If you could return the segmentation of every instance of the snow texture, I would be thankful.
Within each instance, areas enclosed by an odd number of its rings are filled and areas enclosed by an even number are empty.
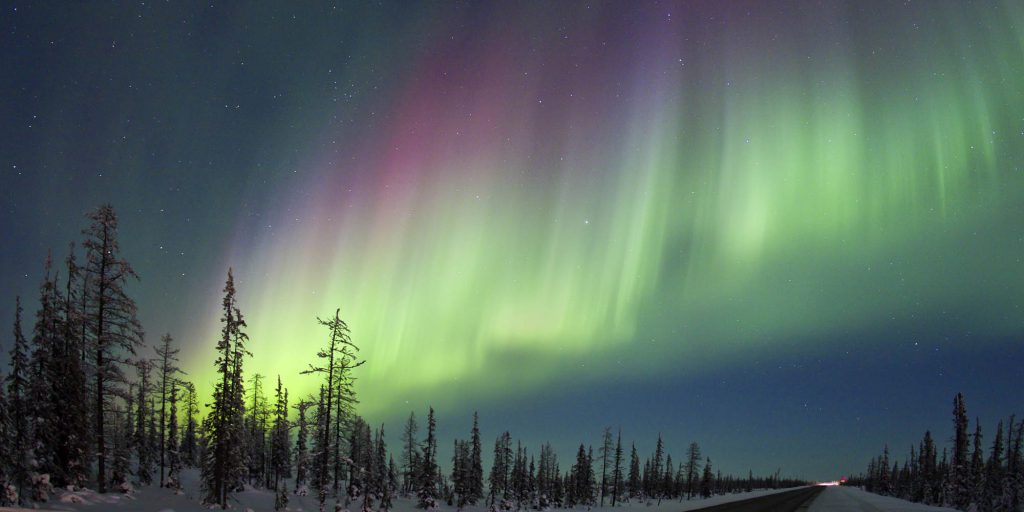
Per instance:
[[[911,502],[891,497],[882,496],[851,487],[832,486],[826,488],[810,505],[808,512],[941,512],[955,512],[954,509],[930,506]]]
[[[16,511],[35,512],[58,511],[107,512],[209,512],[210,508],[200,505],[198,472],[192,469],[182,471],[184,493],[176,494],[172,489],[162,489],[155,485],[142,487],[130,494],[111,492],[101,495],[89,490],[75,491],[58,490],[48,503],[39,503],[37,509],[0,508],[0,512]],[[656,502],[630,502],[613,508],[609,506],[603,507],[609,511],[624,512],[676,512],[693,510],[714,505],[782,492],[789,489],[775,490],[757,490],[752,492],[715,496],[708,499],[687,501],[663,500],[659,506]],[[246,488],[243,492],[233,494],[229,502],[231,509],[240,512],[248,510],[261,511],[273,511],[274,493],[268,490]],[[298,496],[290,493],[288,511],[303,512],[319,511],[316,495]],[[415,507],[417,499],[395,498],[392,512],[423,512]],[[600,507],[577,507],[573,509],[550,509],[550,512],[566,510],[597,512],[604,509]],[[485,506],[464,507],[462,512],[488,512]],[[441,504],[437,510],[444,512],[456,512],[456,508]],[[348,510],[355,512],[359,510],[359,504],[353,504]],[[926,508],[905,510],[941,510]],[[522,509],[528,512],[532,509]]]

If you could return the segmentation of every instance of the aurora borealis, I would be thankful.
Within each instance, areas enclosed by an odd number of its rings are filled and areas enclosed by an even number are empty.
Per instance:
[[[282,377],[295,396],[313,391],[313,380],[299,376],[324,339],[315,319],[340,308],[367,363],[357,374],[361,413],[397,432],[400,419],[431,404],[441,411],[442,432],[468,429],[468,417],[479,408],[488,439],[507,427],[530,443],[565,441],[563,449],[611,424],[643,442],[663,431],[673,451],[696,438],[727,472],[775,470],[820,479],[861,464],[885,440],[946,424],[947,397],[962,389],[984,424],[1023,407],[1024,336],[1024,4],[1004,3],[565,2],[216,6],[199,5],[6,5],[1,16],[0,224],[3,230],[0,319],[13,317],[13,294],[33,298],[48,248],[59,257],[84,223],[80,214],[109,199],[120,212],[124,253],[143,278],[134,290],[150,343],[169,330],[182,345],[185,371],[209,390],[221,287],[227,268],[233,266],[254,355],[246,369]]]

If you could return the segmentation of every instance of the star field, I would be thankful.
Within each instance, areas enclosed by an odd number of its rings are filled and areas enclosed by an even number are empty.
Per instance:
[[[13,318],[14,294],[34,299],[47,250],[60,259],[84,225],[83,212],[110,200],[120,215],[123,252],[143,279],[132,288],[150,343],[167,330],[183,345],[183,364],[202,392],[209,392],[222,278],[233,266],[254,356],[247,369],[282,377],[295,397],[314,391],[314,381],[298,375],[323,339],[315,318],[340,308],[368,362],[359,372],[360,411],[372,421],[396,425],[412,410],[439,409],[442,436],[466,430],[473,410],[480,409],[485,437],[507,428],[532,446],[549,439],[565,451],[614,424],[643,446],[662,432],[675,454],[695,439],[725,472],[774,471],[823,480],[857,468],[886,441],[913,441],[925,430],[946,427],[949,397],[961,390],[984,425],[1024,408],[1018,393],[1024,358],[1024,6],[1010,1],[901,3],[627,2],[251,5],[134,3],[120,5],[6,4],[0,16],[0,218],[2,228],[0,320]]]

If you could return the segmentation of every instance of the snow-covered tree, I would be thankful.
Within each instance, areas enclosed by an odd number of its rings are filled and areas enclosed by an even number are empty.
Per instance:
[[[961,510],[966,510],[971,500],[971,479],[968,426],[968,420],[964,398],[962,393],[958,393],[954,399],[953,417],[954,429],[954,442],[952,458],[950,466],[950,476],[946,488],[946,504],[951,505]]]
[[[15,500],[9,498],[15,488],[11,485],[8,471],[11,466],[11,453],[12,449],[9,424],[10,426],[11,419],[9,413],[8,405],[2,384],[0,387],[0,506],[12,505]],[[0,382],[1,384],[4,380],[0,372]]]
[[[467,469],[467,503],[472,506],[484,498],[483,481],[482,454],[481,438],[478,423],[478,414],[474,411],[469,452],[469,461]]]
[[[133,443],[137,462],[136,478],[139,484],[146,485],[152,483],[153,463],[155,456],[148,427],[151,420],[152,412],[149,406],[149,397],[152,385],[151,378],[152,362],[144,359],[136,362],[137,373],[138,377],[137,386],[135,427]]]
[[[437,450],[436,427],[433,408],[431,407],[428,414],[427,425],[427,438],[423,441],[422,450],[421,466],[418,472],[419,481],[417,486],[418,508],[427,509],[433,509],[437,507],[438,492],[437,485],[439,474],[436,459]]]
[[[623,477],[622,459],[623,455],[621,441],[621,428],[617,436],[616,445],[612,469],[612,496],[611,505],[615,507],[622,491]]]
[[[54,361],[55,351],[63,343],[61,322],[59,311],[63,298],[59,296],[55,279],[52,275],[51,259],[48,254],[44,264],[44,278],[40,287],[39,304],[32,336],[27,397],[32,456],[32,471],[38,474],[54,475],[58,473],[56,452],[58,417],[55,398],[56,382],[61,376],[57,373],[58,368]]]
[[[496,438],[492,466],[489,477],[489,499],[492,508],[496,507],[499,500],[508,498],[508,474],[511,468],[511,438],[509,432],[505,431]]]
[[[167,433],[167,407],[170,399],[168,395],[170,389],[181,370],[177,365],[179,349],[172,346],[173,339],[170,333],[166,333],[161,337],[160,344],[154,347],[157,355],[156,364],[160,403],[159,420],[159,441],[160,451],[159,455],[160,477],[160,486],[165,486],[165,468],[167,464],[167,457],[166,450],[168,446]]]
[[[330,320],[317,319],[320,324],[329,330],[328,345],[317,353],[317,357],[325,361],[323,366],[312,365],[303,374],[322,374],[325,379],[324,389],[326,394],[321,403],[320,424],[317,459],[317,479],[314,483],[318,486],[320,509],[324,510],[326,501],[328,470],[331,457],[332,440],[331,431],[332,410],[340,413],[340,407],[334,408],[335,402],[342,403],[343,398],[340,391],[347,391],[349,403],[353,400],[350,384],[350,371],[364,363],[356,358],[358,348],[352,341],[348,326],[340,317],[340,308]],[[335,483],[337,484],[340,463],[339,452],[335,451]],[[340,431],[336,427],[334,449],[339,450]],[[342,416],[338,414],[338,424]]]
[[[245,347],[248,337],[243,330],[246,324],[237,305],[233,275],[229,268],[222,304],[222,330],[217,346],[218,357],[215,362],[220,381],[215,384],[213,404],[205,422],[204,431],[207,438],[207,447],[202,470],[205,502],[226,507],[228,494],[239,487],[245,470],[244,459],[244,387],[242,377],[242,365],[244,357],[248,353]]]
[[[687,453],[688,457],[686,463],[686,493],[687,499],[692,499],[697,491],[699,473],[701,470],[701,454],[699,445],[695,442],[690,443]]]
[[[710,458],[707,458],[704,465],[703,474],[700,487],[700,493],[703,498],[709,498],[713,492],[713,475]]]
[[[180,450],[183,464],[195,467],[199,462],[198,452],[199,448],[198,437],[198,405],[194,383],[182,380],[181,385],[184,391],[185,421],[185,427],[181,437]]]
[[[30,448],[30,435],[28,392],[29,363],[28,356],[28,343],[24,336],[21,323],[22,311],[20,296],[16,299],[15,316],[13,330],[13,343],[9,355],[10,373],[7,377],[7,402],[9,415],[11,419],[9,437],[11,449],[10,458],[10,481],[17,491],[18,502],[24,503],[26,487],[29,483],[32,455]]]
[[[288,397],[287,390],[282,387],[280,376],[278,376],[277,385],[275,392],[275,417],[272,432],[270,464],[275,490],[280,488],[279,482],[291,475],[290,424],[288,418]]]
[[[296,438],[294,463],[295,473],[294,492],[299,493],[303,487],[307,484],[309,465],[309,453],[308,448],[309,426],[307,420],[307,411],[314,403],[308,400],[301,400],[294,406],[298,412],[298,416],[296,426],[297,431]]]
[[[168,403],[168,414],[166,424],[166,435],[164,439],[164,447],[163,451],[168,472],[167,477],[163,485],[168,488],[177,489],[181,488],[180,474],[182,466],[178,440],[178,418],[177,414],[178,394],[178,383],[177,379],[172,379],[164,397]]]
[[[87,395],[87,379],[83,363],[85,344],[83,315],[81,306],[83,281],[75,257],[75,250],[72,242],[67,259],[61,319],[62,334],[60,342],[55,345],[53,354],[54,376],[52,398],[54,411],[60,411],[60,420],[52,423],[56,441],[55,452],[57,471],[54,476],[55,486],[65,486],[84,487],[88,480],[89,440],[89,414]]]
[[[612,449],[612,436],[610,427],[606,427],[603,432],[602,440],[602,444],[599,449],[599,453],[601,461],[601,473],[599,489],[600,501],[600,507],[604,506],[605,495],[607,495],[609,462],[613,456]]]
[[[126,360],[123,353],[134,355],[136,348],[142,344],[142,329],[136,317],[136,304],[127,293],[126,286],[130,279],[139,278],[127,261],[121,258],[117,237],[118,223],[113,208],[106,203],[88,215],[92,224],[82,232],[87,237],[83,244],[86,251],[86,263],[83,269],[85,304],[82,316],[86,326],[86,342],[93,364],[94,384],[92,390],[95,395],[93,425],[96,443],[97,475],[98,492],[106,492],[107,431],[106,416],[110,400],[122,390],[125,379],[119,362]]]
[[[630,464],[627,487],[628,489],[630,498],[637,498],[641,497],[642,493],[640,462],[638,454],[634,443],[631,447]]]
[[[402,494],[407,495],[410,493],[414,484],[417,467],[418,457],[418,443],[416,436],[418,429],[414,412],[410,412],[403,431],[402,440],[402,453],[403,481]]]

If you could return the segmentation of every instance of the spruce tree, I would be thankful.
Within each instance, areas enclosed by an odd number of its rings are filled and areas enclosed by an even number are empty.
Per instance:
[[[623,471],[622,464],[622,455],[623,457],[621,442],[621,429],[619,429],[616,442],[612,472],[612,498],[611,503],[612,507],[616,506],[618,500],[622,490]]]
[[[971,486],[969,452],[968,422],[964,397],[961,392],[954,397],[953,417],[954,427],[954,443],[952,459],[950,466],[950,478],[946,489],[947,503],[961,510],[966,510],[970,503],[971,497]]]
[[[710,458],[707,458],[705,462],[703,476],[701,480],[700,492],[702,497],[706,499],[712,495],[713,489],[713,475]]]
[[[407,495],[411,492],[416,473],[417,464],[416,457],[418,450],[418,443],[416,439],[416,435],[418,428],[416,421],[414,412],[410,412],[409,418],[406,422],[402,437],[403,443],[402,459],[403,469],[403,487],[402,494]]]
[[[205,503],[226,507],[228,494],[238,487],[244,470],[243,448],[244,434],[244,390],[242,382],[242,359],[248,353],[245,348],[248,337],[243,330],[246,324],[237,306],[232,270],[229,269],[225,286],[221,321],[223,325],[217,347],[218,356],[214,364],[220,380],[215,384],[213,401],[210,412],[204,422],[204,433],[207,439],[202,471]]]
[[[424,509],[433,509],[437,507],[438,494],[437,490],[438,470],[436,460],[437,447],[436,432],[436,425],[433,408],[430,406],[427,422],[427,436],[423,443],[422,456],[417,493],[418,499],[417,507]]]
[[[10,373],[7,377],[7,400],[10,419],[11,417],[9,436],[11,450],[10,457],[10,482],[16,489],[18,503],[25,503],[26,497],[25,491],[28,484],[32,457],[30,446],[30,434],[28,392],[29,365],[28,356],[28,344],[23,334],[21,322],[22,309],[20,297],[16,297],[16,303],[13,336],[14,340],[9,355]]]
[[[659,505],[662,498],[671,498],[674,476],[674,467],[671,455],[670,454],[666,456],[666,461],[663,475],[660,480]]]
[[[59,295],[56,284],[56,278],[51,277],[51,259],[49,254],[44,263],[44,279],[40,286],[39,307],[36,316],[32,339],[32,349],[29,362],[28,399],[29,429],[31,433],[32,471],[38,474],[46,474],[59,477],[63,481],[63,473],[57,466],[57,456],[55,450],[57,443],[58,401],[55,393],[58,389],[56,382],[60,377],[54,357],[59,345],[63,343],[61,339],[63,329],[60,324],[59,311],[63,300]]]
[[[686,493],[687,499],[692,499],[697,491],[698,478],[698,474],[701,469],[700,464],[701,455],[699,445],[695,442],[691,442],[688,451],[688,458],[686,464]]]
[[[482,500],[484,496],[483,485],[482,452],[480,431],[478,425],[478,414],[474,411],[473,420],[473,425],[471,431],[471,443],[469,457],[467,496],[467,503],[474,506],[478,500]]]
[[[1001,501],[1003,488],[1004,472],[1004,467],[1003,460],[1005,447],[1004,444],[1004,424],[1002,420],[998,424],[988,460],[985,465],[984,490],[982,493],[985,501],[981,504],[983,509],[988,510],[993,510],[997,509]]]
[[[274,489],[279,489],[281,481],[291,476],[291,455],[289,433],[291,427],[287,416],[288,408],[287,390],[282,387],[280,376],[278,376],[275,398],[274,423],[272,430],[271,469],[273,476]]]
[[[0,385],[0,506],[12,505],[15,500],[10,499],[9,494],[13,488],[10,484],[9,474],[8,472],[11,465],[11,435],[9,426],[11,421],[8,409],[9,405],[6,399],[3,387],[4,386]],[[0,372],[0,382],[1,384],[4,380]]]
[[[197,465],[199,460],[198,455],[199,446],[198,437],[198,404],[194,384],[187,381],[180,382],[184,390],[185,420],[185,426],[180,445],[180,449],[183,463],[193,467]]]
[[[607,488],[608,468],[609,458],[613,455],[611,454],[612,446],[611,447],[612,439],[610,427],[606,427],[603,433],[602,444],[599,450],[601,461],[601,474],[599,491],[600,497],[600,506],[604,507],[604,501]]]
[[[54,402],[53,411],[62,411],[60,419],[54,423],[56,465],[59,469],[55,477],[56,486],[84,487],[88,480],[89,438],[87,383],[82,356],[85,348],[83,330],[83,315],[80,303],[82,294],[80,290],[81,272],[76,262],[74,244],[72,242],[66,262],[66,276],[62,307],[62,338],[54,348],[54,388],[52,394]]]
[[[307,419],[307,411],[314,403],[307,400],[301,400],[294,406],[298,412],[297,425],[297,432],[295,450],[295,463],[294,461],[295,472],[294,493],[300,493],[302,488],[307,482],[308,466],[309,462],[308,443],[309,429]]]
[[[138,391],[135,401],[136,407],[135,411],[136,415],[135,421],[134,438],[131,442],[135,448],[137,464],[136,475],[139,484],[146,485],[152,483],[153,462],[154,456],[147,427],[152,413],[148,406],[148,399],[151,389],[150,376],[153,364],[148,360],[143,359],[136,362],[138,380],[137,387]]]
[[[380,509],[383,512],[389,512],[393,506],[392,502],[398,485],[398,479],[399,469],[395,462],[393,456],[389,460],[386,484],[384,491],[381,496]]]
[[[634,443],[631,448],[630,465],[627,488],[628,486],[629,498],[639,498],[642,492],[641,485],[641,477],[640,462],[636,448]]]
[[[178,438],[178,418],[177,413],[178,395],[177,380],[172,380],[164,398],[169,402],[169,407],[166,425],[166,436],[162,436],[162,441],[165,445],[163,450],[168,471],[167,478],[163,486],[176,490],[181,488],[180,474],[181,470],[181,459]]]
[[[651,466],[649,487],[647,490],[647,495],[652,498],[661,498],[661,493],[659,487],[662,482],[664,449],[661,434],[659,433],[656,443],[656,447]]]
[[[124,493],[129,493],[134,489],[129,481],[130,447],[132,442],[127,430],[133,419],[127,411],[121,411],[113,405],[111,418],[114,422],[110,427],[112,440],[111,473],[109,482],[115,490]]]
[[[136,304],[128,295],[125,288],[130,279],[139,280],[137,275],[127,261],[120,257],[120,247],[117,239],[118,223],[113,208],[106,203],[88,215],[92,224],[82,232],[87,237],[83,244],[86,251],[86,263],[82,271],[85,285],[83,319],[87,336],[86,345],[93,362],[94,385],[92,390],[95,394],[93,426],[96,443],[97,475],[98,492],[106,493],[106,461],[108,457],[106,446],[107,431],[105,417],[109,401],[122,390],[125,379],[119,362],[126,360],[125,353],[132,356],[142,343],[142,329],[136,317]]]
[[[167,426],[167,419],[166,412],[169,388],[182,370],[177,367],[179,348],[172,348],[173,339],[169,333],[165,333],[161,338],[160,344],[155,347],[157,358],[157,369],[158,373],[160,402],[159,425],[159,440],[160,452],[159,456],[160,478],[160,486],[163,487],[165,483],[166,450],[168,443],[166,432]]]
[[[508,498],[508,475],[511,463],[511,440],[509,432],[505,431],[496,438],[491,471],[489,477],[489,499],[492,508],[496,507],[498,501]]]
[[[984,500],[985,484],[985,478],[984,449],[982,445],[982,431],[980,422],[976,417],[976,428],[972,437],[973,445],[969,473],[970,499],[975,508],[979,508]]]

